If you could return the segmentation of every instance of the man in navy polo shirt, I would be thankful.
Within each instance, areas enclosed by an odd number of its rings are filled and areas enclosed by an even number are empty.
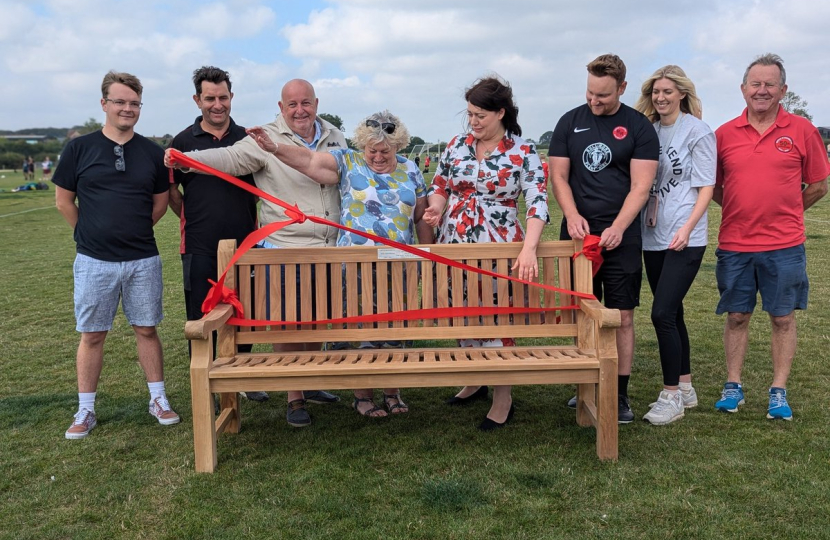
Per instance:
[[[217,279],[217,248],[220,239],[235,239],[239,245],[257,226],[256,209],[257,197],[215,176],[173,169],[169,191],[169,206],[181,221],[181,252],[187,320],[198,320],[203,316],[201,306],[211,287],[208,279]],[[193,99],[202,114],[196,118],[193,124],[182,131],[171,142],[170,147],[183,152],[231,146],[246,136],[245,128],[236,124],[230,115],[233,96],[229,73],[214,66],[203,66],[192,73],[195,92]],[[244,392],[248,399],[261,402],[268,399],[267,392]],[[253,177],[249,173],[240,179],[254,186]],[[240,352],[250,352],[252,345],[239,345]]]

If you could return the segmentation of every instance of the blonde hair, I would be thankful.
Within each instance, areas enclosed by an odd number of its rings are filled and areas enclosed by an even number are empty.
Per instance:
[[[675,65],[667,65],[655,71],[642,85],[641,94],[634,107],[646,116],[653,122],[659,120],[659,115],[655,109],[652,100],[652,93],[655,82],[661,79],[666,79],[672,81],[680,92],[686,95],[680,102],[680,110],[685,113],[690,114],[698,118],[702,118],[702,103],[696,93],[695,85],[680,67]]]
[[[361,121],[355,129],[353,139],[354,144],[360,151],[364,151],[366,147],[372,144],[385,143],[397,153],[408,146],[410,141],[410,135],[406,127],[397,116],[386,110],[380,112],[372,114]],[[390,123],[395,125],[395,129],[392,133],[388,133],[380,127],[371,127],[366,125],[366,121],[374,121],[379,124]]]

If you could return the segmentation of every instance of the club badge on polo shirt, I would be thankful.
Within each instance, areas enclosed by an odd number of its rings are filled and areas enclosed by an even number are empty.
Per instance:
[[[791,152],[794,146],[794,143],[791,137],[787,136],[782,136],[775,140],[775,146],[780,152],[787,153]]]
[[[628,129],[623,126],[619,126],[613,129],[613,136],[618,140],[624,140],[628,133]]]

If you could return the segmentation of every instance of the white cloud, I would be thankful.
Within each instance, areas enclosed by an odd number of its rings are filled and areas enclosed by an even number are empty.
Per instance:
[[[103,73],[112,68],[137,74],[147,87],[139,130],[147,134],[176,133],[198,114],[192,102],[191,71],[206,63],[231,71],[235,91],[234,118],[246,125],[270,121],[276,112],[280,89],[287,80],[301,76],[315,83],[322,111],[342,116],[348,132],[364,116],[386,107],[402,118],[412,134],[428,139],[447,139],[462,128],[463,90],[484,73],[497,72],[512,84],[526,137],[536,138],[553,127],[560,115],[584,101],[585,64],[600,53],[615,52],[625,60],[629,71],[625,103],[634,103],[642,80],[668,62],[681,65],[696,83],[704,103],[706,120],[714,127],[738,114],[744,106],[738,87],[745,66],[755,55],[769,51],[781,54],[786,63],[790,88],[807,100],[818,124],[830,126],[830,105],[825,98],[830,77],[830,56],[826,51],[826,21],[830,20],[830,2],[791,0],[784,4],[763,0],[689,0],[630,2],[599,0],[590,3],[561,0],[479,0],[473,3],[427,0],[405,3],[382,0],[313,0],[275,3],[262,0],[176,0],[54,0],[29,2],[0,0],[3,96],[0,102],[0,129],[77,125],[91,116],[101,119],[98,90]]]

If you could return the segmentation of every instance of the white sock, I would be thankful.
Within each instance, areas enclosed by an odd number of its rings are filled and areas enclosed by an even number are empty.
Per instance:
[[[690,382],[680,382],[679,385],[680,390],[686,393],[690,392],[692,389],[692,383]]]
[[[680,389],[671,390],[667,389],[664,388],[663,391],[664,392],[670,397],[675,396],[680,393]]]
[[[166,399],[165,384],[163,380],[159,382],[148,382],[148,387],[150,394],[150,401],[153,402],[157,398],[161,397]]]
[[[84,409],[88,410],[94,413],[95,407],[96,392],[84,393],[78,393],[79,405],[78,410],[80,411]]]

